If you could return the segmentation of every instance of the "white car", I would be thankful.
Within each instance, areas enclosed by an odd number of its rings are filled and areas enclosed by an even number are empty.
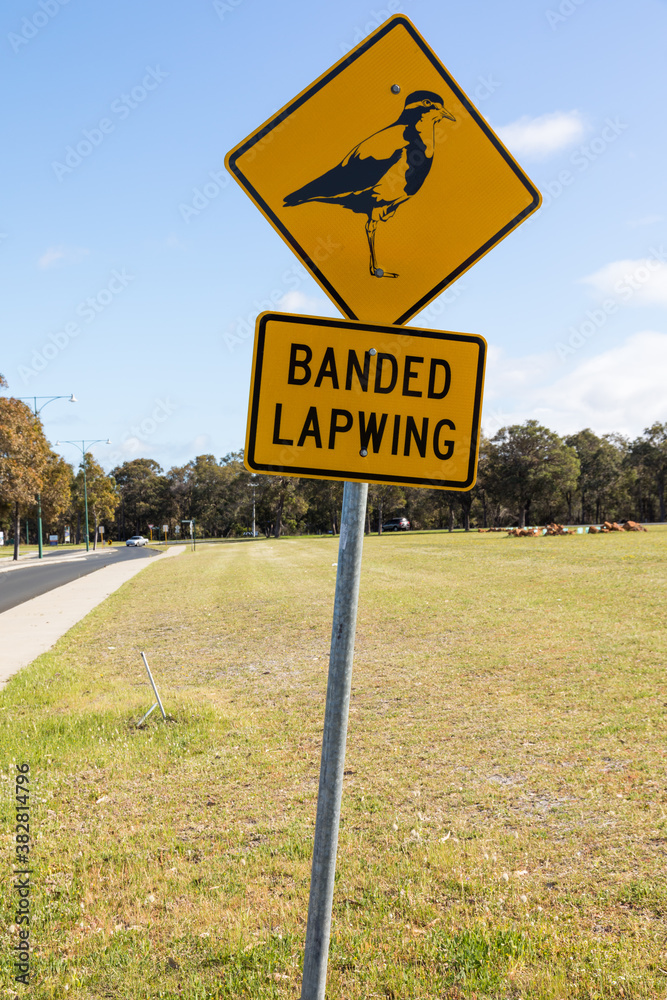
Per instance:
[[[126,546],[140,546],[147,545],[150,541],[142,535],[135,535],[126,540]]]

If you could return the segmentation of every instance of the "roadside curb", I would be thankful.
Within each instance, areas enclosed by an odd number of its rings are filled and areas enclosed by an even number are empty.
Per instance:
[[[36,568],[47,565],[57,565],[66,562],[72,562],[100,556],[108,556],[110,552],[114,554],[123,550],[100,549],[86,553],[84,548],[79,551],[66,552],[56,555],[51,555],[45,560],[40,561],[35,553],[19,557],[18,561],[10,560],[8,564],[0,560],[0,574],[19,569]]]
[[[156,557],[106,566],[14,607],[0,614],[0,689],[11,676],[52,647],[56,641],[117,589],[147,566],[168,557],[180,554],[184,549],[172,547]]]

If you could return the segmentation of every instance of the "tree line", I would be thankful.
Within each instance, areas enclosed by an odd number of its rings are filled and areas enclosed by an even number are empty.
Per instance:
[[[252,475],[244,468],[242,452],[232,453],[218,459],[204,454],[165,472],[157,462],[147,457],[126,461],[107,474],[89,452],[76,469],[50,448],[38,416],[24,403],[8,396],[0,399],[0,529],[13,544],[16,558],[20,541],[36,540],[38,495],[44,533],[81,542],[85,533],[85,478],[91,542],[96,543],[99,525],[105,525],[105,539],[121,539],[167,525],[170,537],[177,536],[183,522],[194,518],[197,537],[238,537],[251,530],[254,500],[256,530],[267,535],[314,533],[338,533],[343,484],[335,481]],[[467,493],[389,485],[370,484],[367,531],[378,531],[389,516],[406,515],[413,528],[442,529],[557,523],[599,523],[606,520],[664,521],[667,468],[667,424],[655,423],[633,441],[618,434],[597,435],[589,428],[564,438],[533,420],[500,429],[493,437],[481,439],[477,485]]]

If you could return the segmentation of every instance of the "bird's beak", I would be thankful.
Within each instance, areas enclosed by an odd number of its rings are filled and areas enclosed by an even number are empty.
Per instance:
[[[448,120],[452,121],[456,121],[455,117],[449,112],[446,109],[442,108],[441,113],[442,118],[446,118]]]

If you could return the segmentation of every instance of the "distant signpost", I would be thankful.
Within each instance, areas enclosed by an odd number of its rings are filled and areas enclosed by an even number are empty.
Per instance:
[[[390,19],[226,155],[226,165],[234,177],[344,315],[344,320],[266,313],[257,321],[245,459],[251,472],[345,480],[301,999],[324,1000],[363,536],[369,481],[468,491],[475,483],[486,347],[478,335],[405,328],[409,320],[540,206],[539,192],[406,16],[398,15]]]
[[[191,519],[182,519],[181,523],[184,524],[189,525],[189,533],[192,543],[193,552],[196,548],[195,525],[195,518]]]

